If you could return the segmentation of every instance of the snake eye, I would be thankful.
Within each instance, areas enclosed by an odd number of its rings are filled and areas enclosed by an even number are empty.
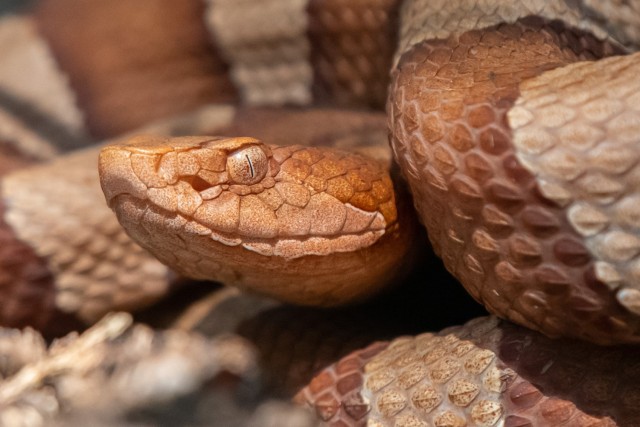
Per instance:
[[[252,146],[238,150],[227,158],[227,170],[232,181],[237,184],[251,185],[256,183],[263,179],[267,172],[268,166],[268,160],[264,151],[257,146]]]

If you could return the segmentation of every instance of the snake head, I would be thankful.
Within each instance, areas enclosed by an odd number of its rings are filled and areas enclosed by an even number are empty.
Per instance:
[[[271,146],[253,138],[188,137],[171,139],[153,136],[138,136],[124,142],[104,147],[99,162],[101,183],[107,202],[129,234],[158,258],[181,273],[194,278],[244,284],[254,272],[289,265],[296,259],[301,266],[311,257],[329,257],[339,254],[362,258],[362,250],[369,251],[386,235],[395,233],[398,226],[398,216],[392,182],[386,167],[377,161],[360,155],[325,147]]]
[[[380,236],[396,219],[392,182],[384,169],[378,164],[361,156],[327,149],[303,147],[271,147],[253,138],[227,138],[195,137],[168,139],[141,135],[126,142],[106,147],[100,155],[100,170],[102,187],[110,207],[117,209],[120,196],[131,196],[159,209],[165,217],[179,216],[187,222],[185,226],[200,233],[211,233],[212,239],[225,244],[239,245],[264,255],[277,255],[293,258],[306,255],[351,250],[349,246],[335,244],[343,237],[370,233]],[[298,251],[294,251],[285,241],[294,237]],[[372,236],[368,236],[362,244],[373,243]]]

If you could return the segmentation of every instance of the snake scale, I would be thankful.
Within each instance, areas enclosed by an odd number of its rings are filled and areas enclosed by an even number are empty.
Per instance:
[[[120,1],[41,0],[23,15],[2,18],[0,48],[8,51],[6,65],[0,67],[0,98],[3,148],[0,241],[0,322],[11,327],[33,326],[53,335],[94,322],[111,310],[134,310],[155,303],[189,278],[219,281],[297,304],[329,306],[358,302],[403,281],[416,265],[433,256],[412,213],[424,224],[433,251],[473,297],[495,315],[443,330],[370,345],[325,368],[294,397],[329,425],[418,426],[638,425],[640,421],[640,257],[640,202],[639,197],[640,63],[640,3],[634,0],[453,0],[296,0]],[[105,148],[80,148],[88,142],[113,138]],[[22,166],[77,148],[72,152],[27,169]]]

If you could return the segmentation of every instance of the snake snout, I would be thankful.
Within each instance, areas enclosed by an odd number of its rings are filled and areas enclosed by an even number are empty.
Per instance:
[[[146,187],[134,173],[130,166],[130,157],[131,153],[116,146],[112,147],[108,146],[101,150],[98,163],[99,167],[100,184],[108,205],[112,207],[113,200],[119,195],[124,194],[128,194],[140,199],[146,197]]]

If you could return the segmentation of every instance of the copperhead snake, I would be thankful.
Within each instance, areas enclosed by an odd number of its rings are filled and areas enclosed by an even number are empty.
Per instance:
[[[637,134],[640,110],[637,44],[639,7],[636,2],[550,1],[519,2],[487,1],[434,2],[356,1],[348,7],[332,1],[267,2],[262,8],[249,1],[175,6],[172,17],[192,24],[189,31],[178,25],[161,26],[175,42],[164,51],[181,52],[175,41],[213,40],[215,48],[202,41],[191,45],[194,60],[153,78],[140,74],[106,86],[99,75],[115,71],[88,66],[91,47],[68,43],[75,28],[56,25],[65,15],[54,1],[41,1],[33,18],[85,107],[89,132],[107,138],[156,119],[185,112],[210,101],[220,104],[151,128],[156,133],[179,133],[181,126],[196,134],[242,135],[260,138],[138,136],[106,146],[100,154],[101,182],[107,201],[131,238],[181,275],[227,282],[296,303],[334,305],[368,297],[401,278],[413,261],[424,255],[411,238],[417,232],[405,197],[393,195],[404,186],[380,161],[323,147],[307,148],[268,144],[347,141],[346,146],[385,141],[385,118],[380,113],[345,110],[349,107],[381,108],[385,102],[392,151],[435,252],[475,299],[496,315],[552,337],[576,338],[606,345],[639,344],[640,312]],[[376,345],[330,368],[298,395],[332,425],[481,425],[609,424],[632,425],[638,421],[638,370],[633,347],[604,349],[588,344],[556,344],[541,335],[496,319],[485,319],[436,335],[402,338],[389,345]],[[91,323],[112,309],[132,309],[158,299],[175,286],[170,271],[129,240],[104,205],[94,168],[99,149],[86,149],[36,168],[3,176],[3,247],[22,251],[7,264],[13,271],[3,288],[2,322],[11,325],[59,326],[58,318]],[[570,389],[552,395],[537,376],[568,359],[573,347],[608,355],[624,366],[628,378],[605,368],[591,380],[596,393],[575,397]],[[236,110],[222,103],[234,101],[236,89],[247,106],[334,103],[343,110],[292,111],[288,120],[272,110]],[[539,373],[511,362],[538,352],[549,355]],[[148,64],[166,59],[141,43]],[[514,340],[540,346],[523,345],[505,354],[501,347]],[[126,72],[126,57],[104,62]],[[265,23],[265,11],[288,18]],[[41,221],[43,207],[59,216]],[[78,6],[73,13],[90,15],[90,7]],[[626,397],[613,404],[613,388]],[[192,17],[206,11],[206,25]],[[350,126],[356,130],[355,143],[347,137]],[[111,58],[108,47],[95,58]],[[513,396],[538,396],[523,403]],[[128,6],[118,5],[114,12],[126,14]],[[382,368],[381,382],[370,379]],[[599,398],[609,405],[590,405]]]

